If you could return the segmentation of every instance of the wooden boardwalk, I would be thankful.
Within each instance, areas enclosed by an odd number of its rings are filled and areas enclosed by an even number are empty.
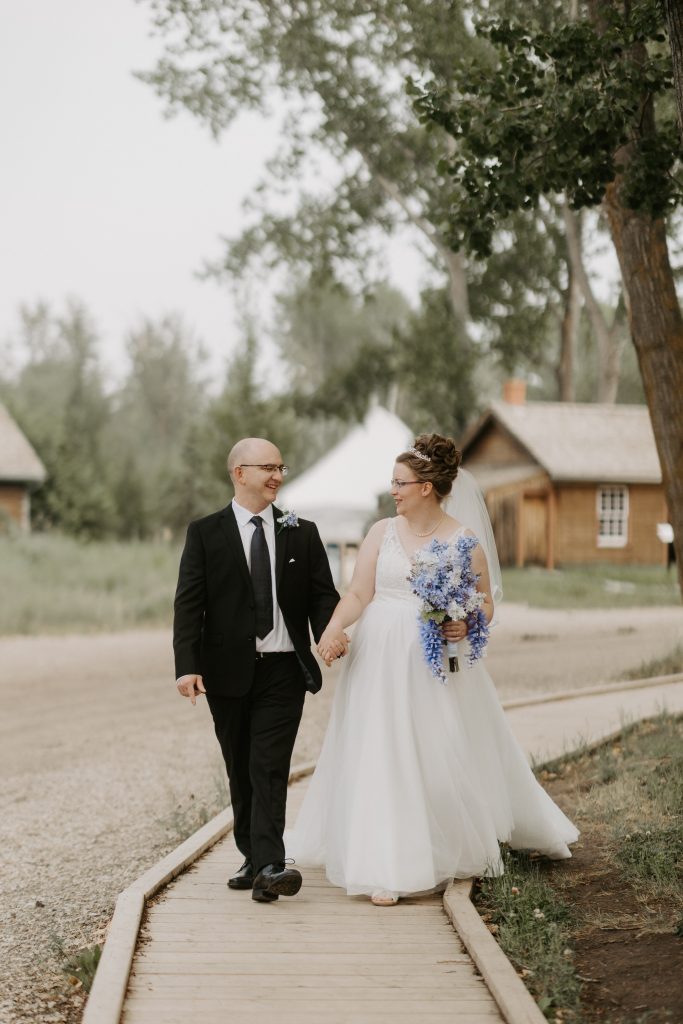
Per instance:
[[[298,896],[269,905],[255,904],[248,892],[233,892],[226,887],[227,876],[242,861],[230,833],[161,893],[148,908],[134,960],[122,1017],[123,1024],[185,1024],[196,1020],[202,1024],[296,1024],[323,1021],[327,1024],[374,1024],[381,1022],[444,1024],[498,1024],[503,1018],[446,916],[440,896],[404,900],[396,907],[376,908],[364,897],[350,897],[328,883],[320,870],[304,870],[304,885]],[[308,780],[303,780],[290,789],[288,815],[295,816]]]
[[[230,831],[148,903],[134,955],[121,1017],[115,1003],[116,977],[127,968],[137,926],[135,907],[145,891],[156,891],[164,863],[154,870],[129,889],[124,921],[110,958],[111,972],[98,972],[100,994],[86,1009],[87,1024],[195,1024],[377,1024],[381,1022],[404,1024],[499,1024],[504,1017],[448,920],[440,896],[402,900],[397,907],[374,908],[366,898],[350,898],[327,882],[321,870],[304,870],[304,886],[298,896],[268,905],[254,904],[249,892],[230,892],[225,881],[241,861]],[[683,679],[676,682],[570,696],[558,701],[509,708],[508,715],[514,731],[529,754],[551,757],[573,747],[578,739],[593,740],[616,731],[624,721],[658,713],[664,705],[671,711],[683,711]],[[508,1024],[542,1024],[542,1016],[496,944],[489,937],[465,894],[472,918],[460,917],[458,926],[506,1012]],[[288,814],[290,822],[296,815],[308,780],[304,779],[290,787]]]

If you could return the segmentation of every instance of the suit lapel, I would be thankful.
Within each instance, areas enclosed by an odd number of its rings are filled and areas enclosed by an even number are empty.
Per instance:
[[[221,527],[229,543],[247,585],[252,589],[252,582],[237,521],[231,503],[223,511],[220,516],[220,521]]]
[[[273,505],[275,540],[275,565],[276,587],[279,587],[285,562],[285,558],[287,543],[287,537],[289,530],[284,528],[277,521],[283,513]]]

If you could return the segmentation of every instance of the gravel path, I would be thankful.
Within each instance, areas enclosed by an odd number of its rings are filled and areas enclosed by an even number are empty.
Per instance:
[[[175,694],[169,636],[165,630],[107,635],[0,639],[3,709],[0,725],[0,766],[3,782],[0,799],[0,1020],[3,1024],[73,1022],[81,1018],[82,993],[67,982],[61,968],[63,956],[101,939],[117,893],[225,803],[225,784],[206,704],[193,708]],[[575,612],[533,610],[504,604],[487,663],[502,698],[595,684],[667,651],[683,639],[683,612],[678,608]],[[319,750],[339,669],[329,670],[322,693],[308,700],[294,758],[296,763],[314,758]]]

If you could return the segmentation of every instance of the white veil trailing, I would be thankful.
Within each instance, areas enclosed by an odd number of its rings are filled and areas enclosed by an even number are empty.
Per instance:
[[[491,594],[495,607],[502,600],[503,594],[501,570],[491,522],[482,491],[471,473],[461,467],[458,471],[451,493],[442,505],[443,510],[467,527],[475,534],[485,554],[487,560],[491,587]]]

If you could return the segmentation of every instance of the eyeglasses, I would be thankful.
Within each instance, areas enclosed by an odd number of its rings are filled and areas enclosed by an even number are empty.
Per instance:
[[[284,478],[289,473],[289,467],[283,464],[278,465],[274,464],[242,464],[236,468],[258,468],[265,471],[270,474],[279,471]]]
[[[391,489],[396,489],[400,490],[404,487],[408,485],[415,484],[420,484],[424,482],[418,480],[414,481],[403,481],[396,479],[390,480]]]

